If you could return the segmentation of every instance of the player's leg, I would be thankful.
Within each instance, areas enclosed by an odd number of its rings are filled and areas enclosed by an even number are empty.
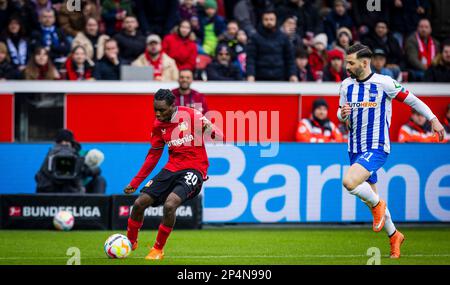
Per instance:
[[[184,189],[177,189],[184,187],[181,185],[176,185],[173,192],[169,194],[164,204],[163,209],[163,216],[162,221],[159,227],[155,243],[149,254],[147,255],[146,259],[155,260],[163,259],[164,255],[163,249],[169,236],[170,235],[175,224],[176,218],[176,211],[179,206],[183,203],[183,199],[177,194],[174,192],[184,191]]]
[[[372,173],[367,170],[368,167],[365,167],[358,162],[356,162],[350,167],[348,171],[345,175],[343,180],[343,184],[345,188],[349,191],[349,193],[358,197],[365,203],[368,205],[372,212],[373,218],[373,230],[377,232],[381,231],[384,226],[385,222],[385,212],[386,206],[384,201],[380,199],[378,195],[373,190],[369,182],[376,183],[376,173]]]
[[[390,240],[390,257],[393,258],[399,258],[400,256],[400,249],[402,244],[405,239],[403,234],[399,231],[396,228],[392,220],[388,207],[386,205],[385,220],[385,225],[384,227],[387,234]],[[374,192],[377,193],[377,191],[376,184],[370,184]]]
[[[152,197],[146,193],[142,193],[134,202],[130,216],[128,220],[127,233],[128,238],[132,244],[132,248],[134,251],[137,247],[137,243],[138,233],[143,224],[144,216],[145,209],[152,205],[154,201]]]

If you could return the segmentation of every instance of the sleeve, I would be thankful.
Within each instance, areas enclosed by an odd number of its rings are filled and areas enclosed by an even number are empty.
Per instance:
[[[339,99],[339,107],[341,107],[347,103],[347,95],[345,89],[344,82],[340,85],[339,94],[340,98]]]
[[[299,142],[303,142],[310,143],[311,141],[311,133],[309,130],[302,120],[302,121],[300,121],[297,128],[296,137],[296,141]]]
[[[422,101],[412,93],[407,90],[399,83],[395,80],[389,79],[384,82],[384,90],[391,99],[395,99],[408,105],[417,111],[422,115],[427,118],[428,121],[430,121],[436,117],[428,106]]]
[[[152,147],[149,150],[146,157],[144,162],[139,171],[129,184],[134,188],[137,189],[141,183],[145,180],[152,171],[158,162],[162,154],[164,147],[164,142],[161,133],[159,129],[154,127],[152,133],[151,143]]]
[[[340,131],[335,124],[331,122],[332,128],[332,136],[333,142],[344,142],[343,136],[342,135]]]

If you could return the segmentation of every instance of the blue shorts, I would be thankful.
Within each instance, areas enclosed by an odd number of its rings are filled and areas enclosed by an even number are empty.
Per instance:
[[[363,153],[349,153],[350,163],[352,166],[355,162],[361,165],[370,172],[371,176],[366,180],[371,184],[375,184],[377,181],[377,170],[381,168],[387,160],[388,154],[382,150],[372,149],[368,151]]]

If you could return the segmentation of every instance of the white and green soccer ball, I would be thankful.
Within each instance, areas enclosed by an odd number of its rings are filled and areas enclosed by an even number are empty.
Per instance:
[[[130,253],[132,249],[132,245],[128,238],[124,235],[120,234],[113,234],[106,240],[104,246],[104,250],[106,254],[109,258],[126,258]]]
[[[58,230],[64,231],[68,231],[72,229],[74,225],[74,217],[70,212],[66,211],[60,211],[54,216],[53,223],[54,227]]]

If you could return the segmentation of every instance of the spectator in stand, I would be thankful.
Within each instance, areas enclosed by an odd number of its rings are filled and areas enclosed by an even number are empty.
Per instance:
[[[24,79],[29,80],[55,80],[60,79],[60,75],[51,60],[48,50],[44,47],[36,47],[24,71]]]
[[[246,51],[248,42],[248,38],[247,35],[244,30],[239,30],[237,34],[237,42],[238,42],[234,49],[235,57],[236,55],[236,60],[235,60],[239,67],[241,71],[241,73],[245,78],[246,70],[246,58],[247,56]]]
[[[298,48],[303,46],[303,42],[301,37],[298,34],[296,28],[297,30],[297,19],[294,17],[288,17],[283,23],[283,24],[280,29],[282,33],[283,33],[288,37],[291,44],[294,50]]]
[[[190,21],[182,20],[174,32],[170,34],[165,37],[162,44],[164,52],[170,57],[174,59],[176,63],[179,70],[188,69],[194,71],[196,66],[197,48],[192,31]]]
[[[313,41],[313,45],[310,49],[310,53],[308,59],[315,81],[322,81],[323,77],[323,69],[327,62],[327,57],[328,57],[326,48],[327,46],[327,35],[323,33],[316,36]]]
[[[433,65],[428,69],[425,75],[425,80],[423,81],[430,82],[443,82],[450,83],[450,39],[443,42],[442,47],[442,52],[438,55],[434,61]]]
[[[348,28],[344,27],[341,28],[336,31],[336,41],[332,44],[333,49],[338,49],[345,55],[346,55],[346,51],[350,46],[354,44],[353,39],[352,33],[351,32]]]
[[[157,34],[162,37],[170,32],[179,20],[178,14],[179,0],[135,0],[135,11],[143,32],[146,35],[153,34]]]
[[[313,101],[313,107],[312,114],[310,118],[305,118],[300,121],[298,125],[296,136],[296,142],[317,143],[340,142],[344,141],[340,132],[333,122],[329,120],[328,115],[328,105],[326,101],[322,98]]]
[[[416,111],[417,110],[411,109],[411,116],[409,122],[405,124],[400,128],[398,140],[400,142],[428,143],[439,142],[437,134],[433,134],[431,127],[429,123],[425,117]]]
[[[378,48],[373,50],[373,55],[371,63],[372,65],[372,70],[376,73],[384,75],[389,76],[394,79],[398,78],[396,76],[395,78],[393,73],[390,69],[386,68],[386,65],[387,59],[385,51],[382,49]]]
[[[83,46],[87,54],[88,58],[92,61],[100,60],[103,57],[104,53],[103,47],[106,40],[110,38],[106,35],[101,35],[99,32],[99,26],[97,20],[94,18],[86,18],[86,24],[84,32],[79,32],[72,42],[72,48],[78,46]]]
[[[132,64],[134,66],[152,66],[154,74],[154,80],[159,81],[174,81],[178,80],[178,69],[176,65],[175,60],[170,57],[164,52],[163,53],[161,43],[161,39],[158,35],[154,34],[148,36],[146,41],[147,43],[147,47],[144,53],[137,58]]]
[[[181,70],[180,69],[178,82],[180,87],[171,91],[175,96],[175,106],[185,106],[193,108],[205,114],[208,110],[205,96],[201,93],[195,90],[190,88],[193,81],[193,72],[189,69]]]
[[[29,45],[29,40],[25,37],[25,33],[20,18],[14,16],[10,18],[10,19],[6,28],[1,37],[1,41],[5,42],[8,48],[8,52],[12,63],[19,71],[23,71],[27,63],[29,54],[31,51]]]
[[[40,25],[39,29],[34,30],[32,34],[31,45],[33,49],[38,46],[42,46],[46,48],[49,52],[51,58],[53,62],[64,62],[67,55],[70,51],[70,43],[67,41],[65,36],[59,28],[55,24],[56,18],[54,10],[50,9],[40,9],[41,12],[39,18]]]
[[[39,26],[38,17],[36,13],[36,7],[34,3],[30,0],[16,0],[14,1],[10,1],[15,5],[16,11],[14,15],[14,16],[19,18],[20,19],[23,26],[24,32],[26,37],[29,38],[31,35],[32,30]]]
[[[430,21],[426,19],[421,19],[418,25],[417,31],[408,38],[405,45],[405,52],[409,66],[412,70],[411,71],[410,81],[421,81],[424,77],[425,71],[430,67],[432,63],[439,51],[439,42],[431,36],[432,32]]]
[[[334,7],[332,11],[328,14],[324,21],[324,25],[325,33],[327,34],[328,42],[331,43],[336,40],[336,31],[341,28],[345,27],[352,30],[354,25],[352,19],[346,10],[346,1],[342,0],[334,0]]]
[[[237,22],[233,20],[228,22],[227,27],[224,33],[223,33],[218,37],[219,43],[223,43],[227,45],[234,51],[235,48],[238,43],[237,36],[239,30],[239,26]]]
[[[398,42],[394,37],[389,31],[387,22],[381,21],[376,23],[374,33],[369,34],[362,42],[373,50],[376,49],[382,49],[385,51],[386,61],[387,59],[386,65],[387,64],[386,68],[391,70],[394,78],[398,78],[400,71],[400,66],[402,66],[403,52]]]
[[[267,81],[288,81],[295,82],[299,80],[296,75],[294,54],[292,46],[287,36],[285,35],[277,28],[276,15],[273,10],[267,10],[262,17],[262,27],[259,28],[257,33],[252,36],[247,48],[247,80],[252,82],[256,80]]]
[[[102,18],[105,24],[106,31],[105,29],[106,34],[110,35],[110,36],[119,32],[122,30],[123,23],[126,17],[132,15],[132,0],[124,0],[120,1],[114,0],[102,0]]]
[[[8,54],[8,50],[6,44],[2,42],[0,42],[0,81],[11,79],[20,79],[20,74],[18,70],[11,64],[10,59]]]
[[[93,80],[92,74],[93,72],[93,66],[90,62],[86,51],[83,46],[77,46],[72,49],[71,53],[68,58],[65,65],[67,76],[67,80],[75,81],[88,80]]]
[[[134,16],[128,16],[124,19],[122,31],[114,36],[114,38],[117,42],[119,46],[120,56],[123,60],[126,65],[134,61],[138,56],[144,52],[146,46],[145,42],[146,38],[138,30],[139,24],[137,20]]]
[[[324,67],[323,76],[323,81],[336,82],[341,82],[347,77],[346,72],[344,68],[344,54],[339,50],[335,49],[328,52],[328,64]]]
[[[310,67],[308,63],[308,54],[306,50],[302,48],[298,48],[296,51],[296,60],[297,76],[300,82],[314,81],[314,78]]]
[[[53,7],[52,2],[51,0],[32,0],[33,4],[34,2],[35,10],[35,14],[39,17],[42,11],[51,9],[52,11]]]
[[[446,0],[429,0],[430,5],[429,8],[429,14],[427,18],[430,19],[433,30],[433,36],[437,38],[437,40],[442,41],[447,40],[445,39],[450,39],[450,23],[449,19],[450,11],[450,1]]]
[[[76,37],[78,33],[83,31],[85,27],[85,19],[83,14],[78,12],[73,12],[69,10],[71,6],[68,2],[72,0],[65,0],[61,7],[61,8],[58,14],[58,21],[61,28],[63,32],[68,38],[70,43]]]
[[[217,4],[216,0],[206,0],[204,4],[204,8],[205,16],[200,18],[200,23],[203,30],[203,38],[201,39],[203,51],[210,56],[214,56],[215,50],[219,41],[218,38],[226,29],[226,25],[225,21],[222,17],[217,15]]]
[[[323,32],[323,25],[322,20],[316,7],[315,0],[283,0],[279,1],[276,1],[275,8],[277,13],[277,17],[280,22],[284,22],[287,18],[292,17],[297,18],[297,28],[296,26],[297,33],[300,37],[305,39],[303,44],[307,45],[314,36],[316,34]]]
[[[196,6],[195,5],[194,0],[182,0],[180,4],[178,12],[180,17],[180,20],[186,20],[190,21],[192,18],[193,17],[198,17],[197,10]]]
[[[117,41],[113,39],[108,39],[105,43],[104,50],[105,52],[103,58],[95,64],[93,73],[93,77],[97,80],[120,80],[120,72],[121,60],[119,57],[119,50]]]
[[[390,23],[390,27],[398,41],[401,46],[404,41],[404,37],[408,37],[410,34],[414,33],[421,19],[425,18],[429,4],[428,0],[393,0],[393,7],[391,3],[392,16]]]
[[[231,49],[225,44],[218,44],[215,59],[206,67],[208,81],[238,81],[243,79],[242,75],[240,71],[239,67],[234,64],[231,59],[232,54],[231,53]]]
[[[2,29],[8,25],[9,20],[11,17],[13,15],[18,13],[18,11],[16,7],[11,1],[7,0],[0,0],[0,29]]]
[[[251,36],[257,32],[255,27],[256,27],[258,23],[258,19],[255,7],[254,7],[252,2],[256,2],[251,0],[241,0],[235,5],[234,9],[233,14],[240,27],[245,31],[247,35]]]
[[[357,40],[367,35],[371,31],[375,28],[375,24],[380,21],[389,21],[395,15],[392,11],[392,6],[391,2],[394,0],[379,0],[380,5],[381,9],[379,11],[373,10],[368,10],[368,4],[377,4],[373,2],[356,0],[351,2],[352,10],[352,16],[354,21],[355,27],[358,32],[355,36],[360,36],[354,40]]]

